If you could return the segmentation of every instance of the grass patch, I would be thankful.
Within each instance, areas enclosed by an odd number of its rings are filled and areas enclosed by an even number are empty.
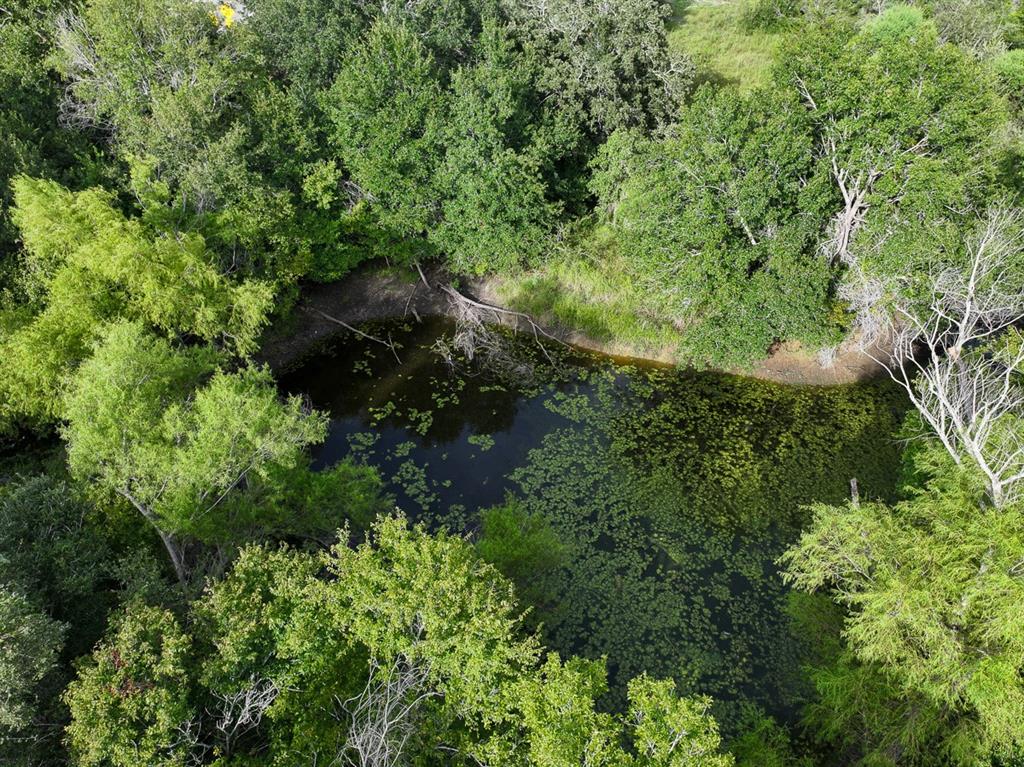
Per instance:
[[[735,84],[740,90],[748,91],[767,84],[775,56],[784,34],[775,32],[749,31],[743,24],[744,13],[753,0],[674,0],[675,12],[668,35],[669,48],[691,55],[697,64],[699,77],[704,80]]]
[[[600,342],[626,345],[639,352],[670,352],[680,344],[680,333],[669,318],[659,315],[654,309],[650,297],[636,286],[636,281],[619,251],[614,231],[607,227],[598,226],[574,236],[537,269],[503,279],[497,290],[502,300],[517,310],[558,323]]]

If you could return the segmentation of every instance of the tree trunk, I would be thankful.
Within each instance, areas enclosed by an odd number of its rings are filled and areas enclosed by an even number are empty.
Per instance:
[[[131,493],[123,489],[118,492],[131,503],[154,528],[161,539],[169,555],[180,585],[185,586],[187,582],[187,571],[182,550],[172,534],[165,531],[159,526],[156,516],[143,504],[133,497]]]

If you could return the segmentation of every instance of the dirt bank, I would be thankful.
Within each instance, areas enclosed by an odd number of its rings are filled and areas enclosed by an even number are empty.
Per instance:
[[[367,269],[358,271],[338,282],[303,286],[300,300],[290,316],[274,326],[265,334],[259,358],[278,372],[293,367],[325,342],[348,332],[338,321],[354,326],[369,321],[403,317],[414,321],[418,318],[449,314],[448,298],[434,287],[429,288],[418,278],[402,272]],[[799,385],[837,385],[871,379],[884,370],[865,354],[852,350],[839,354],[831,368],[823,369],[814,357],[795,343],[788,343],[748,370],[729,371],[766,380]],[[673,349],[637,349],[623,344],[598,340],[560,326],[547,323],[543,317],[535,319],[554,336],[577,347],[622,358],[667,364],[674,364]],[[497,303],[493,286],[486,281],[471,281],[463,286],[463,292],[489,303]],[[434,269],[425,274],[431,287],[448,278],[440,269]]]

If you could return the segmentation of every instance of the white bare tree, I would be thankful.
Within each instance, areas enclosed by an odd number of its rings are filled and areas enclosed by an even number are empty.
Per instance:
[[[401,764],[406,745],[414,732],[417,710],[424,701],[441,694],[428,686],[428,668],[399,656],[388,666],[383,665],[376,659],[371,659],[367,684],[360,694],[344,703],[343,707],[349,714],[351,722],[347,739],[334,763],[362,767],[394,767]]]
[[[218,692],[214,694],[220,706],[212,713],[215,717],[214,725],[222,753],[230,756],[237,741],[241,736],[259,726],[265,713],[277,698],[280,689],[272,680],[253,675],[245,686],[233,692],[227,693]]]
[[[1024,392],[1019,379],[1024,358],[1024,348],[1000,340],[1002,334],[1024,319],[1024,211],[1001,208],[991,210],[967,242],[962,265],[936,267],[922,286],[895,279],[887,281],[867,276],[854,260],[843,294],[857,314],[858,340],[862,350],[886,368],[893,379],[904,389],[923,419],[958,464],[969,458],[985,476],[992,502],[999,507],[1024,496],[1024,432],[1021,425]]]

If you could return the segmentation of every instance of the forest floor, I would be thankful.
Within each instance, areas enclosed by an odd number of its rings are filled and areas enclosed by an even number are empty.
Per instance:
[[[428,288],[415,273],[396,269],[363,268],[337,282],[303,286],[300,298],[290,314],[278,321],[265,333],[259,358],[278,372],[293,368],[329,341],[348,332],[344,325],[357,326],[367,322],[404,318],[414,322],[423,317],[450,315],[451,307],[448,297],[435,287]],[[849,350],[839,353],[831,368],[822,368],[813,353],[800,348],[799,343],[787,343],[747,369],[724,371],[781,383],[801,385],[837,385],[858,382],[878,376],[884,370],[867,355],[857,350]],[[612,356],[623,362],[636,361],[667,365],[676,365],[675,349],[670,344],[660,348],[634,346],[627,342],[594,338],[543,316],[533,318],[552,336],[579,348]],[[483,302],[499,306],[503,304],[498,280],[482,279],[465,282],[460,286],[464,293]],[[431,287],[450,279],[441,269],[430,269],[425,276]]]

